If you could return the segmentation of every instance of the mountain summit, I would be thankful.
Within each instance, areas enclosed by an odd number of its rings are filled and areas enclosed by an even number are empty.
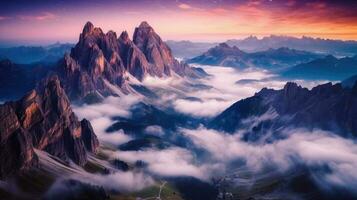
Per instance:
[[[185,64],[181,63],[174,58],[169,47],[164,43],[160,37],[147,22],[142,22],[135,30],[132,42],[127,32],[123,31],[118,39],[115,32],[111,31],[105,34],[100,28],[94,26],[91,22],[87,22],[84,27],[78,42],[72,50],[70,54],[65,55],[58,67],[58,69],[64,88],[71,99],[82,99],[88,97],[101,97],[111,95],[118,95],[116,91],[113,91],[113,85],[119,87],[122,93],[126,94],[131,92],[131,88],[127,83],[129,74],[141,81],[147,76],[154,76],[159,77],[170,76],[175,73],[181,76],[199,77],[201,73]]]

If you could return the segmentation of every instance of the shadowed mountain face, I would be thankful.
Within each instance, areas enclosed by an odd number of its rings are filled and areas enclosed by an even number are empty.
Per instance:
[[[0,100],[12,99],[16,99],[22,97],[26,93],[35,87],[36,83],[42,79],[49,71],[53,69],[53,67],[42,64],[16,64],[9,60],[2,60],[0,63]]]
[[[202,55],[198,56],[187,61],[189,63],[196,63],[208,65],[217,65],[240,68],[255,67],[266,69],[276,70],[280,70],[297,64],[310,61],[317,58],[321,58],[321,55],[316,54],[304,51],[301,51],[282,47],[278,49],[269,49],[265,51],[258,52],[252,53],[247,53],[241,50],[235,46],[231,47],[225,43],[222,43],[217,46],[210,49]]]
[[[283,128],[292,127],[313,129],[318,128],[331,131],[343,136],[356,136],[357,128],[357,117],[357,84],[352,89],[346,88],[342,88],[341,84],[332,85],[331,83],[317,86],[310,90],[301,87],[294,83],[287,83],[282,90],[263,89],[252,97],[237,102],[223,112],[210,122],[211,127],[233,133],[238,129],[245,130],[247,140],[254,140],[258,139],[264,134],[272,132],[279,137],[279,131]]]
[[[352,88],[355,84],[357,80],[357,75],[352,75],[354,76],[351,76],[341,82],[341,84],[343,87],[347,87]]]
[[[22,170],[28,169],[37,164],[37,157],[34,152],[34,148],[45,151],[65,161],[73,160],[76,164],[83,166],[87,161],[87,151],[95,153],[99,143],[96,136],[93,131],[90,123],[86,120],[79,121],[71,109],[69,101],[63,89],[61,88],[59,79],[54,75],[40,83],[37,89],[30,92],[18,101],[12,102],[8,102],[0,106],[0,137],[1,141],[0,148],[0,177],[2,178]]]
[[[57,43],[52,45],[46,46],[24,46],[4,48],[0,48],[0,59],[8,59],[15,63],[20,64],[28,64],[37,62],[44,63],[54,63],[61,59],[65,53],[70,51],[70,49],[75,45],[71,44],[63,44]]]
[[[105,34],[100,28],[96,28],[89,21],[82,30],[79,41],[72,50],[71,54],[67,54],[58,66],[58,70],[66,91],[71,99],[82,99],[89,96],[95,96],[99,97],[118,94],[114,91],[112,85],[118,86],[124,94],[130,93],[130,88],[127,83],[129,74],[141,81],[147,75],[160,77],[173,75],[175,73],[181,76],[199,77],[202,74],[196,69],[184,64],[180,63],[173,57],[170,49],[161,39],[147,22],[143,22],[135,30],[133,41],[130,40],[128,35],[125,31],[117,38],[116,33],[111,31]]]
[[[338,59],[330,55],[323,58],[317,59],[310,62],[297,65],[286,71],[282,73],[282,77],[286,78],[303,79],[310,79],[331,80],[344,80],[352,75],[357,73],[357,61],[356,57],[347,57]]]

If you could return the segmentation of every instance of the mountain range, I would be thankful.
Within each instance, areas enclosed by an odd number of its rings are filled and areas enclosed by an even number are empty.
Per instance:
[[[255,168],[265,156],[253,150],[273,144],[268,154],[275,151],[274,142],[289,138],[289,129],[305,129],[311,132],[317,129],[334,133],[333,139],[355,139],[357,131],[357,86],[355,75],[341,83],[326,83],[308,89],[290,81],[281,89],[264,88],[250,97],[238,101],[216,116],[200,117],[179,112],[175,106],[181,99],[182,107],[201,106],[205,110],[205,99],[215,99],[208,103],[216,106],[227,98],[225,93],[211,94],[220,89],[214,83],[228,83],[214,80],[201,68],[192,67],[175,59],[171,49],[146,21],[135,28],[132,40],[125,30],[118,37],[112,30],[106,33],[88,21],[83,28],[77,44],[54,64],[16,64],[7,59],[0,62],[0,95],[15,99],[0,105],[0,198],[13,199],[139,199],[143,196],[160,199],[233,199],[233,194],[240,199],[271,199],[270,195],[276,199],[295,199],[295,194],[314,199],[334,199],[341,194],[353,199],[354,193],[343,187],[325,193],[320,178],[334,170],[330,165],[322,162],[310,169],[308,164],[302,162],[286,171],[280,170],[279,166],[268,165],[258,172]],[[201,55],[186,61],[190,63],[230,66],[238,68],[255,67],[279,72],[284,78],[294,75],[309,76],[342,79],[353,74],[356,57],[337,58],[285,47],[271,48],[256,52],[248,52],[222,42]],[[144,84],[146,78],[178,78],[172,82],[155,83],[152,88]],[[98,130],[98,136],[107,136],[110,140],[100,143],[94,130]],[[134,100],[124,99],[128,93],[141,97]],[[76,109],[80,113],[93,118],[79,120]],[[124,189],[126,185],[140,191],[136,193]],[[206,85],[203,79],[214,82],[211,86]],[[246,156],[244,150],[247,146],[250,150]],[[200,51],[208,44],[202,42]],[[256,165],[249,168],[250,160]],[[255,38],[250,38],[251,42],[259,39]],[[124,98],[104,98],[112,96]],[[128,108],[119,104],[127,104]],[[229,193],[232,188],[235,193]]]
[[[0,59],[8,59],[15,63],[20,64],[44,63],[53,63],[57,62],[60,58],[62,58],[65,53],[70,51],[70,49],[75,45],[68,43],[63,43],[65,44],[58,43],[56,43],[51,45],[45,46],[23,46],[3,48],[0,48]]]
[[[291,79],[318,80],[322,80],[341,81],[349,77],[354,74],[357,74],[357,57],[351,57],[337,58],[329,54],[328,56],[294,66],[281,73],[281,76],[285,78]]]
[[[57,74],[61,81],[66,92],[70,99],[82,101],[97,101],[108,95],[112,95],[116,96],[136,92],[128,83],[137,80],[141,81],[147,76],[163,77],[174,76],[184,76],[192,78],[199,78],[207,75],[202,69],[188,66],[187,64],[180,62],[173,57],[170,49],[155,32],[153,28],[146,22],[142,22],[135,30],[133,40],[130,40],[128,33],[124,30],[118,38],[116,33],[112,31],[105,33],[99,28],[95,27],[91,22],[87,22],[84,27],[77,44],[72,48],[70,53],[66,53],[56,64],[47,65],[43,64],[36,64],[46,66],[34,68],[35,64],[23,65],[15,64],[7,60],[0,63],[0,70],[4,71],[1,75],[4,79],[4,84],[0,86],[0,91],[4,91],[2,97],[19,96],[11,93],[12,91],[25,92],[33,87],[35,82],[39,79],[50,73]],[[20,75],[15,78],[13,75],[16,70]],[[18,80],[19,77],[23,77],[20,82]],[[119,94],[117,89],[112,88],[119,87]]]
[[[272,36],[267,36],[260,39],[254,36],[251,36],[241,40],[232,39],[227,41],[227,44],[234,46],[238,46],[243,49],[247,51],[259,51],[266,50],[270,48],[275,48],[286,47],[294,49],[326,54],[330,54],[338,56],[351,56],[357,54],[357,41],[345,41],[341,40],[325,39],[308,37],[304,36],[300,38],[288,36],[270,35]]]
[[[110,95],[118,95],[117,91],[114,91],[112,86],[118,86],[123,94],[128,94],[133,90],[128,84],[131,75],[141,82],[145,76],[152,76],[161,77],[174,75],[185,76],[197,78],[201,76],[201,71],[179,62],[173,57],[170,49],[155,32],[153,28],[146,22],[142,22],[135,30],[132,42],[125,30],[118,38],[115,32],[111,31],[105,34],[100,28],[94,27],[92,23],[88,22],[84,27],[80,37],[79,41],[71,51],[71,53],[66,55],[60,62],[57,69],[65,90],[71,99],[99,98]]]
[[[134,77],[140,81],[146,76],[154,76],[161,77],[174,75],[181,76],[187,76],[197,78],[201,76],[203,72],[180,62],[174,59],[169,48],[146,22],[141,23],[136,29],[134,35],[134,41],[131,41],[125,31],[117,38],[115,33],[111,31],[105,35],[100,28],[95,28],[89,21],[84,27],[78,43],[54,68],[36,67],[15,64],[7,60],[1,62],[2,87],[8,90],[3,90],[5,94],[14,90],[20,93],[31,90],[19,100],[6,102],[0,106],[1,158],[1,164],[0,177],[3,178],[38,165],[38,159],[34,149],[42,150],[65,161],[72,161],[81,166],[85,165],[87,161],[87,152],[95,153],[99,143],[89,121],[85,119],[79,122],[72,110],[69,99],[76,100],[81,97],[85,97],[89,94],[94,93],[105,96],[110,95],[118,95],[111,86],[119,86],[122,90],[123,94],[128,93],[131,88],[127,83],[129,79]],[[128,72],[132,77],[125,76]]]
[[[347,56],[352,56],[357,54],[357,41],[348,41],[328,39],[324,39],[308,37],[305,36],[300,38],[288,36],[270,35],[272,36],[266,36],[260,39],[255,36],[250,36],[243,39],[230,39],[224,42],[231,46],[237,46],[242,50],[248,52],[252,52],[265,51],[269,49],[277,49],[283,47],[287,47],[287,48],[305,51],[308,51],[320,54],[329,54],[340,57]],[[212,42],[202,42],[180,41],[173,41],[171,40],[167,42],[172,49],[175,56],[188,59],[194,57],[201,55],[209,49],[219,44],[218,43]]]
[[[265,51],[269,49],[277,49],[283,47],[322,54],[330,54],[339,57],[357,55],[357,43],[354,41],[347,41],[306,37],[299,38],[295,37],[272,35],[271,36],[267,36],[260,39],[255,36],[250,36],[243,39],[231,39],[224,42],[231,46],[238,46],[242,51],[250,52]],[[70,51],[75,44],[67,43],[61,44],[61,42],[46,46],[23,46],[0,48],[0,59],[10,59],[12,62],[20,64],[29,64],[35,62],[54,62],[63,57],[63,54]],[[170,48],[175,57],[187,59],[201,55],[209,49],[218,45],[218,43],[212,42],[196,42],[185,40],[179,41],[169,40],[165,42]]]
[[[306,62],[311,61],[322,56],[318,54],[312,53],[305,51],[296,50],[283,47],[276,49],[270,49],[263,51],[251,53],[244,52],[235,46],[230,46],[225,43],[221,43],[199,56],[187,60],[188,63],[195,63],[207,65],[227,66],[232,67],[241,68],[241,69],[245,68],[254,67],[273,70],[276,71],[282,70],[291,66]]]

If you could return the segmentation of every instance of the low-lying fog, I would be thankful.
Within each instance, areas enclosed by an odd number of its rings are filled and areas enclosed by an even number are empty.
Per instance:
[[[208,182],[213,178],[235,173],[242,169],[248,169],[253,173],[257,173],[264,171],[268,167],[282,173],[286,172],[299,165],[314,168],[323,166],[329,169],[316,174],[316,183],[325,185],[325,187],[337,185],[352,189],[357,186],[357,174],[355,170],[357,166],[357,146],[355,141],[339,137],[331,133],[318,130],[312,132],[302,129],[286,129],[286,139],[264,144],[254,144],[243,141],[238,131],[234,134],[229,134],[208,129],[201,125],[198,129],[178,128],[175,134],[187,140],[188,146],[177,146],[173,145],[164,149],[149,148],[137,151],[125,151],[117,150],[111,156],[132,164],[139,160],[147,163],[147,168],[142,171],[120,172],[109,175],[96,175],[90,180],[113,189],[128,191],[138,190],[153,183],[157,177],[191,176]],[[278,79],[268,72],[259,70],[251,70],[239,71],[232,68],[213,66],[201,66],[211,75],[196,82],[175,77],[163,79],[153,78],[148,78],[142,83],[147,87],[158,94],[161,98],[154,101],[155,106],[165,109],[169,106],[178,112],[199,118],[210,118],[218,114],[235,102],[239,100],[253,95],[264,87],[279,89],[283,87],[286,82]],[[142,95],[128,95],[120,97],[109,97],[99,104],[74,107],[75,113],[81,118],[86,118],[90,120],[97,135],[103,143],[117,146],[132,140],[135,136],[126,134],[121,130],[108,134],[105,130],[115,122],[111,117],[120,116],[130,118],[131,114],[129,110],[132,105],[142,101],[148,102]],[[158,136],[165,135],[165,130],[159,126],[150,126],[145,129],[147,134],[154,133]],[[295,81],[300,85],[310,88],[322,82]]]

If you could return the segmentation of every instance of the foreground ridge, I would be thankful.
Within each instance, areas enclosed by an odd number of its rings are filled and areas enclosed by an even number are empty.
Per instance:
[[[0,178],[7,177],[20,171],[29,169],[38,165],[38,159],[34,151],[36,149],[45,151],[65,161],[71,160],[82,167],[87,161],[87,152],[95,153],[99,143],[90,123],[85,118],[80,122],[71,109],[70,103],[64,91],[60,85],[60,82],[57,76],[51,76],[41,82],[38,87],[30,92],[18,101],[7,102],[0,106],[0,137],[1,141],[0,148]]]

